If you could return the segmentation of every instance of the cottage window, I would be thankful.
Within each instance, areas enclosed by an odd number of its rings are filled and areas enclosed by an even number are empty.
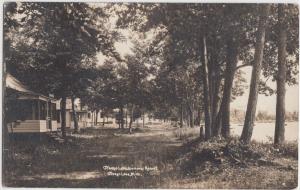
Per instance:
[[[17,100],[13,101],[9,101],[9,110],[10,121],[14,121],[19,120],[23,121],[26,120],[39,120],[39,110],[38,101],[36,100]]]
[[[57,120],[56,108],[56,104],[55,103],[51,103],[51,109],[52,113],[51,114],[52,120]]]
[[[47,112],[47,107],[46,102],[42,101],[40,101],[40,120],[46,120]]]
[[[32,114],[33,118],[31,119],[35,120],[39,120],[39,107],[38,100],[32,100]]]
[[[28,120],[32,120],[33,118],[32,101],[30,100],[19,100],[17,105],[18,105],[16,110],[17,120],[23,120],[21,121]]]

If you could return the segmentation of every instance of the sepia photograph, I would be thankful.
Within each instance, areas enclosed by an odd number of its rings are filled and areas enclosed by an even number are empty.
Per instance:
[[[28,2],[3,2],[2,26],[3,30],[2,51],[2,188],[33,188],[69,188],[208,189],[293,189],[298,187],[298,170],[299,60],[299,6],[295,3],[217,3],[189,2]]]

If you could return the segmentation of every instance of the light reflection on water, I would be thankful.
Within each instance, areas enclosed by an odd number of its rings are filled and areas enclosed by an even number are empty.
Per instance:
[[[273,137],[271,138],[274,139],[275,127],[275,123],[255,123],[254,129],[253,131],[252,140],[260,141],[264,142],[268,142],[269,140],[268,136],[269,137]],[[285,140],[288,141],[293,141],[298,140],[298,122],[286,122],[285,131]],[[231,128],[233,129],[231,131],[233,135],[237,135],[240,136],[242,132],[243,126],[243,124],[232,124]]]

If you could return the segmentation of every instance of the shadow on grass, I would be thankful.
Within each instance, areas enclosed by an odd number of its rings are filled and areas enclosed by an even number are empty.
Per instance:
[[[10,149],[4,155],[3,180],[3,184],[10,187],[93,187],[146,188],[151,188],[159,187],[161,183],[163,174],[168,166],[168,161],[172,159],[176,154],[179,143],[166,137],[161,135],[148,137],[132,136],[128,135],[124,136],[115,136],[116,133],[120,134],[124,134],[124,129],[100,128],[87,128],[81,132],[78,136],[67,136],[72,142],[64,144],[57,144],[45,139],[37,141],[15,141],[10,144]],[[141,177],[117,177],[107,176],[105,171],[103,170],[103,166],[158,167],[159,171],[161,175],[144,175]],[[81,138],[80,135],[90,135],[94,138]],[[146,133],[144,129],[137,132]]]
[[[161,180],[159,177],[147,176],[139,177],[133,178],[135,177],[119,177],[105,176],[101,177],[97,176],[96,178],[80,179],[57,179],[59,178],[52,179],[48,179],[36,178],[28,180],[19,180],[17,186],[20,187],[51,187],[56,188],[60,187],[69,188],[93,188],[97,187],[106,188],[155,188],[159,187]]]
[[[119,128],[103,127],[91,127],[83,129],[81,131],[82,134],[97,135],[103,135],[112,136],[116,134],[129,134],[129,128],[122,128],[124,129]],[[132,133],[146,133],[150,131],[152,131],[148,128],[138,128],[134,127],[136,128],[132,128]]]

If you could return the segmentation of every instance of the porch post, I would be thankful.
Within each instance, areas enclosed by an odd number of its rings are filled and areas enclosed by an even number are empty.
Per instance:
[[[35,100],[31,100],[31,118],[32,120],[36,120],[35,113],[36,115],[35,110],[36,112],[35,104]]]
[[[36,119],[40,120],[41,116],[41,111],[40,113],[41,110],[40,105],[41,107],[40,102],[40,100],[38,98],[37,102],[38,106],[37,105],[38,109],[37,112],[38,110],[38,118]]]

